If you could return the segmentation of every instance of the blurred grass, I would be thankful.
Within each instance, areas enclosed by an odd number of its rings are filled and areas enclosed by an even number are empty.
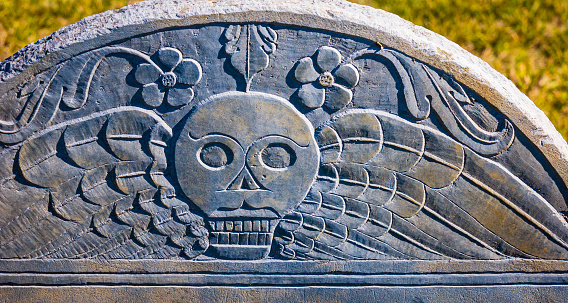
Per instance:
[[[440,34],[457,43],[467,50],[480,57],[509,78],[544,111],[564,137],[568,137],[568,0],[432,0],[428,1],[412,0],[389,1],[385,0],[350,0],[350,1],[383,9]],[[0,0],[0,61],[5,59],[22,47],[37,40],[66,25],[76,22],[86,16],[127,5],[139,1],[133,0]]]
[[[109,10],[118,8],[139,1],[129,0],[0,0],[0,61],[5,59],[27,44],[32,43],[64,26],[74,23],[87,16]]]

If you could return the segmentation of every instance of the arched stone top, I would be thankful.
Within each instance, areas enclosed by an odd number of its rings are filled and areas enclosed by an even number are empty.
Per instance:
[[[330,31],[363,38],[397,50],[445,72],[474,91],[509,118],[549,160],[564,181],[568,183],[568,145],[541,110],[515,87],[513,83],[486,63],[447,39],[422,27],[413,24],[393,14],[380,10],[339,0],[315,1],[311,0],[265,1],[260,0],[176,1],[167,2],[150,0],[85,18],[77,23],[63,28],[33,44],[27,46],[0,64],[0,90],[1,96],[14,85],[26,80],[35,73],[77,54],[136,35],[147,33],[158,29],[205,24],[255,21],[276,24],[286,24]]]

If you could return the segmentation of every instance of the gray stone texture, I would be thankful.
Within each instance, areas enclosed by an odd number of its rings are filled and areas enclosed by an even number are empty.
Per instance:
[[[394,48],[452,75],[459,81],[476,92],[513,121],[522,131],[551,161],[563,180],[568,182],[568,145],[543,113],[505,77],[493,69],[486,63],[445,38],[387,12],[338,0],[306,1],[247,1],[228,0],[224,1],[147,1],[86,18],[26,47],[1,64],[0,79],[5,81],[21,74],[19,82],[29,78],[47,65],[62,61],[75,54],[157,28],[183,26],[203,23],[256,21],[304,26],[308,24],[310,28],[334,31],[375,41],[386,47]],[[74,51],[56,52],[77,43]],[[47,60],[43,64],[35,62],[46,56]],[[0,88],[0,95],[5,93],[4,88]]]
[[[436,289],[438,302],[481,296],[480,287],[494,288],[483,294],[487,300],[505,300],[500,295],[512,288],[526,302],[536,292],[547,298],[557,298],[568,278],[567,165],[568,146],[541,111],[501,75],[448,40],[385,12],[340,1],[148,1],[82,20],[28,46],[0,64],[0,237],[1,295],[16,299],[26,291],[33,296],[36,287],[48,287],[52,293],[70,298],[74,295],[53,286],[91,285],[79,291],[81,297],[98,294],[109,286],[108,296],[134,295],[147,290],[149,300],[178,298],[152,286],[175,286],[180,293],[211,297],[215,302],[227,295],[239,300],[252,299],[250,291],[276,299],[300,300],[309,288],[307,299],[356,297],[363,301],[382,296],[435,301],[428,289]]]

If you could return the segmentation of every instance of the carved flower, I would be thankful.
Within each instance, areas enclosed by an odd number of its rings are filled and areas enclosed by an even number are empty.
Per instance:
[[[302,58],[297,65],[295,71],[295,79],[302,84],[298,92],[298,98],[303,105],[309,108],[317,108],[323,105],[332,110],[338,110],[344,107],[351,102],[353,95],[351,89],[359,82],[359,74],[356,68],[351,64],[340,64],[342,57],[338,50],[331,47],[323,46],[318,49],[315,54],[315,61],[310,57]]]
[[[140,64],[136,69],[134,75],[137,82],[143,85],[141,96],[145,104],[153,108],[160,106],[164,100],[171,106],[178,107],[189,103],[193,98],[194,94],[191,87],[200,81],[202,74],[202,70],[200,65],[196,60],[190,59],[183,59],[180,51],[174,48],[165,47],[160,49],[158,52],[159,65],[153,62]]]

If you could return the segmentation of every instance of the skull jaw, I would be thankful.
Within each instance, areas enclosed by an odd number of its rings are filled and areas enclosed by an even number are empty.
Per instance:
[[[271,251],[274,230],[284,215],[297,204],[298,197],[291,199],[291,195],[281,191],[263,190],[257,189],[255,190],[219,190],[211,193],[205,201],[197,201],[201,208],[207,210],[209,224],[212,229],[209,248],[219,259],[234,260],[258,260],[266,258]]]
[[[269,245],[211,245],[210,248],[216,256],[223,259],[232,260],[259,260],[263,259],[267,257],[270,251],[271,246]]]
[[[210,241],[210,249],[216,256],[222,259],[237,260],[259,260],[267,257],[270,251],[275,227],[281,219],[252,217],[242,218],[210,218],[209,223],[212,229]]]

